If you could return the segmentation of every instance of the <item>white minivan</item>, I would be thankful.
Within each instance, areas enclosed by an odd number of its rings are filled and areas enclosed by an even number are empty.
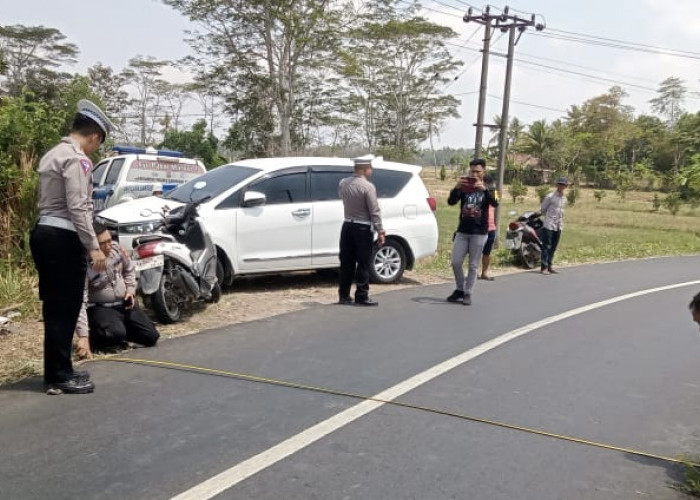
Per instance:
[[[244,160],[218,167],[178,187],[161,197],[149,197],[114,206],[100,213],[97,219],[119,236],[120,243],[129,249],[135,236],[152,232],[158,227],[163,206],[173,209],[190,200],[195,182],[206,181],[206,188],[197,192],[197,198],[209,197],[199,208],[199,212],[218,250],[218,276],[222,285],[230,285],[236,276],[310,269],[335,268],[339,267],[339,239],[343,216],[343,206],[338,194],[338,181],[353,174],[352,159],[315,157],[287,157]],[[411,269],[417,259],[434,255],[438,245],[438,227],[434,212],[436,204],[420,177],[421,167],[407,164],[386,161],[374,160],[372,181],[376,186],[386,234],[386,245],[374,249],[372,272],[374,282],[389,283],[397,281],[406,269]]]

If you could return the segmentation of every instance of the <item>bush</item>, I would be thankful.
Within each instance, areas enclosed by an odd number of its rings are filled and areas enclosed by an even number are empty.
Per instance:
[[[678,192],[671,193],[664,199],[663,204],[670,212],[673,216],[677,214],[681,206],[682,202],[680,195]]]
[[[535,189],[537,195],[539,199],[540,205],[544,200],[544,199],[550,191],[551,187],[547,185],[543,185],[538,187]]]
[[[594,192],[594,197],[599,204],[602,200],[607,194],[607,192],[603,190],[597,190],[595,191]]]
[[[513,180],[508,189],[509,193],[513,200],[513,203],[517,203],[518,201],[522,202],[527,195],[528,189],[522,182],[516,179],[517,180]]]
[[[446,169],[445,165],[442,165],[440,169],[439,176],[441,181],[445,181],[446,177]]]
[[[571,206],[574,206],[579,196],[580,192],[579,193],[579,188],[575,186],[572,186],[568,191],[566,194],[567,203]]]

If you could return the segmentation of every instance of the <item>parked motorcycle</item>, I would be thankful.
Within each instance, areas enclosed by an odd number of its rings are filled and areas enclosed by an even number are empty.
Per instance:
[[[195,201],[191,199],[206,186],[206,181],[196,182],[188,203],[172,210],[165,209],[161,215],[163,219],[158,233],[134,238],[134,264],[139,273],[138,289],[159,320],[164,323],[171,323],[179,321],[184,310],[197,300],[209,303],[219,302],[221,290],[216,274],[217,260],[216,248],[197,212],[197,206],[207,200],[209,196],[201,197]]]
[[[506,247],[510,250],[516,261],[524,265],[529,269],[535,268],[540,263],[541,255],[542,243],[538,235],[538,230],[544,225],[541,216],[538,212],[528,211],[519,216],[516,220],[510,222],[506,236]],[[516,216],[516,211],[510,211],[509,216]]]

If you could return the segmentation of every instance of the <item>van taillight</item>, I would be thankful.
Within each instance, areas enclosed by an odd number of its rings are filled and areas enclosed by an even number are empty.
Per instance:
[[[435,212],[437,207],[435,198],[431,197],[428,197],[427,200],[429,206],[431,210],[431,211]]]

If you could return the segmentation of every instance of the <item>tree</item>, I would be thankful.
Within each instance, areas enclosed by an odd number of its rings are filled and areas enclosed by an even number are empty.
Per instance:
[[[526,134],[525,135],[525,141],[522,147],[522,150],[537,157],[542,168],[545,164],[545,158],[552,148],[553,143],[549,128],[545,120],[539,120],[534,122],[530,125]]]
[[[60,139],[67,115],[65,109],[57,109],[49,103],[37,100],[35,95],[29,93],[14,97],[6,97],[0,101],[0,172],[0,241],[0,257],[4,258],[12,254],[21,261],[28,256],[28,232],[37,215],[37,173],[36,168],[39,158]]]
[[[207,132],[207,122],[204,120],[200,120],[195,123],[190,131],[179,131],[174,129],[170,129],[165,132],[164,141],[158,146],[161,148],[167,148],[180,151],[188,157],[201,159],[208,169],[226,163],[226,160],[217,153],[218,139],[212,134]]]
[[[104,106],[104,110],[117,127],[117,129],[112,135],[115,142],[120,141],[127,143],[131,143],[132,139],[129,135],[129,128],[127,125],[127,114],[133,103],[133,99],[131,98],[127,89],[132,74],[128,71],[115,72],[111,67],[98,63],[88,69],[88,77],[90,81],[90,85]]]
[[[130,81],[136,92],[136,97],[132,102],[132,107],[138,121],[139,137],[139,145],[146,146],[155,143],[154,137],[156,126],[162,116],[163,100],[164,94],[169,91],[169,84],[160,78],[162,68],[170,62],[159,60],[152,57],[137,56],[129,61],[128,68],[122,72],[124,76]]]
[[[2,61],[0,75],[4,75],[2,86],[9,96],[17,97],[21,95],[24,89],[29,89],[40,95],[46,87],[50,88],[59,80],[65,80],[65,76],[54,70],[65,64],[74,63],[79,51],[76,45],[65,41],[66,37],[58,29],[41,26],[31,26],[15,25],[13,26],[0,26],[0,52]]]
[[[358,18],[358,22],[349,31],[339,56],[342,63],[339,70],[349,83],[350,101],[355,105],[355,113],[363,127],[367,147],[388,153],[395,159],[411,160],[419,144],[428,138],[448,118],[457,116],[458,99],[441,93],[439,88],[450,81],[450,75],[461,63],[452,58],[444,43],[457,35],[454,31],[413,15],[413,9],[399,11],[393,7],[393,2],[377,2],[371,12]]]
[[[673,128],[678,119],[684,113],[683,105],[687,91],[685,84],[681,79],[674,77],[670,77],[662,81],[657,92],[659,95],[649,101],[652,106],[652,110],[661,116],[666,117],[670,128]]]
[[[190,41],[198,56],[195,60],[201,68],[206,68],[206,78],[218,83],[218,92],[224,100],[227,110],[236,120],[238,130],[244,135],[252,135],[254,131],[242,130],[241,126],[247,123],[251,114],[261,115],[265,124],[272,123],[278,137],[268,133],[261,137],[265,144],[265,151],[271,154],[276,150],[282,155],[288,155],[291,149],[293,119],[299,97],[300,82],[326,63],[335,42],[337,30],[333,26],[339,18],[331,7],[331,0],[264,0],[255,2],[247,0],[163,0],[197,24],[201,28],[192,33]],[[264,131],[264,126],[256,135]]]

